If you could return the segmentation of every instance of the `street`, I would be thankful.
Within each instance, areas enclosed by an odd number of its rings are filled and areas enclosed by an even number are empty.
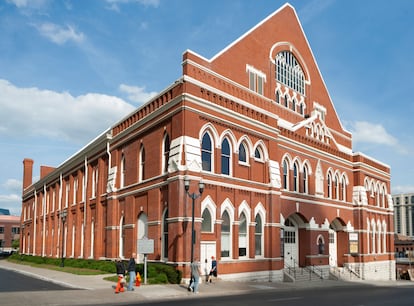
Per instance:
[[[31,291],[38,291],[61,290],[73,290],[72,288],[64,287],[54,283],[42,280],[37,278],[33,278],[22,274],[0,268],[0,280],[1,278],[0,287],[0,292],[8,292]]]

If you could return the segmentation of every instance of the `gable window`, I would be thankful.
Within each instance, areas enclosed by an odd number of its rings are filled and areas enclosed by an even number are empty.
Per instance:
[[[246,66],[246,71],[248,72],[249,78],[249,89],[250,89],[262,95],[264,94],[264,83],[266,80],[266,75],[262,72],[249,65]]]
[[[276,80],[281,83],[289,87],[303,95],[305,95],[305,80],[302,68],[296,58],[291,52],[287,51],[282,51],[277,54],[275,59],[276,69]]]
[[[231,160],[230,146],[229,142],[226,137],[222,142],[221,151],[221,173],[223,174],[230,175],[230,158]]]
[[[206,171],[211,171],[212,151],[212,144],[211,139],[208,133],[206,133],[203,135],[202,142],[202,169]]]

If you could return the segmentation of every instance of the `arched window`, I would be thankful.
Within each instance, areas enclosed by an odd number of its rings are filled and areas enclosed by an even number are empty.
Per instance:
[[[230,230],[231,228],[229,215],[227,211],[224,211],[222,216],[221,235],[221,257],[230,257],[231,241],[231,234]]]
[[[346,180],[344,176],[342,178],[342,200],[345,201],[347,200],[346,193]]]
[[[299,192],[299,175],[298,166],[296,162],[294,163],[293,172],[293,176],[294,182],[293,191],[298,192]]]
[[[280,94],[278,90],[276,92],[276,103],[280,104]]]
[[[295,111],[296,111],[296,101],[294,98],[292,101],[292,110]]]
[[[167,135],[166,133],[164,137],[163,148],[163,171],[164,173],[168,172],[169,157],[170,147],[170,141],[168,133]]]
[[[205,171],[212,171],[212,144],[210,136],[207,132],[203,135],[202,142],[202,168]]]
[[[308,186],[309,186],[308,181],[308,170],[306,165],[304,165],[303,170],[303,178],[302,176],[303,182],[303,193],[309,193]]]
[[[289,105],[288,95],[285,95],[284,98],[284,106],[286,107],[290,106]]]
[[[212,232],[212,220],[211,215],[209,209],[205,208],[203,211],[202,216],[202,220],[201,231],[204,232]]]
[[[229,139],[225,138],[224,139],[221,146],[221,173],[223,174],[230,175],[231,155],[230,145],[228,140]]]
[[[243,212],[240,216],[239,223],[239,255],[240,257],[248,255],[247,254],[247,247],[248,243],[247,238],[247,222],[246,217],[244,213]]]
[[[328,194],[328,198],[332,198],[332,178],[330,173],[328,173],[327,180]]]
[[[255,150],[255,155],[254,155],[256,160],[257,160],[263,161],[264,157],[263,159],[264,154],[263,156],[263,151],[261,147],[259,146],[257,146]]]
[[[276,80],[285,85],[293,89],[303,95],[305,95],[305,80],[302,68],[296,58],[291,52],[287,51],[282,51],[277,54],[275,59],[276,67]]]
[[[142,144],[140,150],[139,167],[139,182],[143,181],[145,178],[145,150],[143,145]]]
[[[241,144],[240,142],[239,149],[239,162],[243,163],[247,163],[247,154],[246,145],[242,142]]]
[[[334,193],[335,191],[335,199],[339,200],[339,178],[336,174],[335,176],[334,187],[335,188]]]
[[[287,189],[289,188],[288,184],[289,178],[289,173],[288,164],[286,160],[284,160],[283,163],[283,189]]]
[[[121,168],[120,166],[121,170],[120,183],[120,188],[123,188],[125,185],[126,166],[125,163],[126,163],[124,154],[122,154],[121,159]]]
[[[255,220],[255,254],[256,256],[260,256],[263,255],[262,252],[262,239],[263,235],[262,220],[260,214],[257,214]]]

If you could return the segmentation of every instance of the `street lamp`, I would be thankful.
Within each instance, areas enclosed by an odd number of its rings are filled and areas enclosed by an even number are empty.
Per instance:
[[[62,240],[61,247],[61,262],[60,267],[64,267],[64,245],[65,239],[64,241],[65,227],[64,229],[67,215],[67,211],[65,210],[64,210],[60,213],[60,217],[62,221],[62,237],[61,242]]]
[[[195,199],[196,199],[201,196],[204,190],[204,184],[202,180],[200,180],[199,185],[199,192],[198,194],[194,193],[189,193],[190,181],[190,180],[187,175],[186,177],[185,175],[184,181],[184,185],[186,193],[192,200],[192,229],[191,240],[192,238],[191,245],[191,263],[193,263],[194,255],[195,234],[194,227],[194,213]]]

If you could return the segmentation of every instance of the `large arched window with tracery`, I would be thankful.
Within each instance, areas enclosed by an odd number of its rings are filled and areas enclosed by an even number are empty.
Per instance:
[[[276,80],[281,83],[291,88],[301,94],[305,96],[305,79],[302,68],[296,58],[291,52],[287,51],[282,51],[277,54],[275,59],[276,67]]]

